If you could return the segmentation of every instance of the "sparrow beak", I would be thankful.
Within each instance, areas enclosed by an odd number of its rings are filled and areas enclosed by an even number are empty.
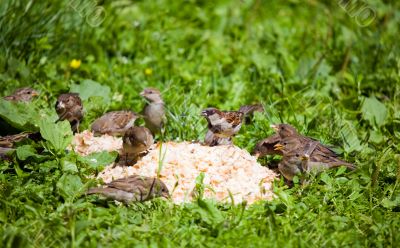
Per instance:
[[[161,195],[161,197],[163,197],[167,199],[170,199],[171,198],[169,194],[170,193],[164,192],[162,192]]]
[[[39,96],[38,92],[32,92],[32,96]]]
[[[277,132],[279,131],[279,129],[278,125],[274,124],[273,124],[269,126],[275,130],[275,132]]]
[[[284,149],[284,145],[277,143],[279,144],[274,145],[274,150],[276,151],[280,151]]]
[[[301,155],[301,160],[304,161],[305,161],[309,160],[309,155],[303,155],[302,157]]]
[[[255,156],[257,160],[258,159],[260,155],[260,153],[256,152],[258,153],[253,154],[254,158]]]
[[[140,96],[145,96],[146,95],[145,91],[142,91],[140,94]]]
[[[208,116],[207,111],[202,111],[201,114],[201,116],[205,116],[204,117]]]
[[[65,104],[61,101],[57,103],[57,107],[60,108],[65,108]]]

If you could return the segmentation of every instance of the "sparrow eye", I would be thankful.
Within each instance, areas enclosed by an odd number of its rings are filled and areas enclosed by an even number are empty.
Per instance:
[[[296,154],[296,157],[299,157],[299,154]]]

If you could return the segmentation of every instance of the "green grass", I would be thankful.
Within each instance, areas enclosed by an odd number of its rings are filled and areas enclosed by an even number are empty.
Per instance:
[[[201,199],[191,204],[177,205],[160,200],[129,206],[121,206],[81,196],[82,189],[95,182],[86,177],[100,169],[101,165],[91,164],[75,154],[65,153],[60,139],[36,144],[28,142],[10,162],[0,161],[0,236],[3,247],[111,247],[178,247],[333,247],[395,247],[400,245],[400,145],[400,44],[398,40],[400,16],[400,4],[396,1],[366,1],[377,13],[376,19],[367,27],[362,27],[334,1],[299,0],[281,1],[142,1],[101,1],[106,13],[106,20],[98,27],[91,27],[82,15],[71,8],[68,1],[56,1],[48,4],[24,0],[9,0],[0,2],[0,92],[5,96],[18,87],[29,85],[41,91],[41,96],[28,108],[51,119],[55,119],[54,103],[58,94],[77,88],[84,90],[84,80],[90,79],[104,85],[96,92],[105,93],[103,98],[90,96],[98,94],[87,90],[85,128],[104,111],[125,108],[140,111],[144,104],[138,93],[146,86],[161,88],[169,111],[165,140],[202,140],[205,134],[206,122],[199,116],[200,110],[211,105],[225,110],[238,109],[240,105],[261,102],[266,106],[266,113],[255,117],[254,124],[245,126],[235,140],[235,144],[250,151],[257,141],[271,134],[270,123],[292,123],[303,133],[335,146],[345,159],[356,164],[358,169],[352,173],[337,169],[319,175],[307,186],[296,185],[290,189],[277,181],[274,189],[278,197],[273,202],[260,202],[251,206],[219,204]],[[19,123],[27,130],[39,130],[35,123],[42,123],[40,131],[62,130],[58,133],[63,137],[63,124],[53,126],[39,120],[44,118],[33,114],[31,123]],[[82,59],[81,68],[74,70],[68,66],[72,59]],[[21,114],[23,107],[15,107],[15,117]],[[113,156],[100,154],[105,162]],[[147,67],[154,72],[150,75],[144,74]],[[29,160],[23,157],[30,151]],[[261,161],[266,165],[270,158]]]

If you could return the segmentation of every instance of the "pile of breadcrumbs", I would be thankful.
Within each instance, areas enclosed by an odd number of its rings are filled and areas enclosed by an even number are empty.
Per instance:
[[[260,165],[255,158],[246,151],[234,146],[220,146],[212,147],[204,146],[198,143],[182,142],[169,142],[161,144],[155,144],[144,157],[133,166],[118,165],[110,164],[97,176],[107,183],[116,179],[135,174],[152,177],[158,176],[167,186],[175,203],[187,202],[191,200],[197,177],[203,172],[205,177],[203,182],[205,186],[204,197],[213,198],[219,201],[231,202],[232,197],[235,204],[246,200],[249,204],[262,199],[270,200],[273,196],[272,183],[277,174],[267,168]],[[88,130],[75,135],[72,145],[75,151],[83,155],[104,150],[110,151],[117,150],[121,152],[122,144],[121,138],[106,135],[99,137],[94,137]]]

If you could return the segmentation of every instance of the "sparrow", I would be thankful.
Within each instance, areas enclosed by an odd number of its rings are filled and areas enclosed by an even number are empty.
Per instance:
[[[32,133],[25,132],[17,134],[4,136],[2,138],[0,135],[0,147],[5,148],[11,148],[15,145],[13,144],[21,141],[29,137]]]
[[[283,175],[285,179],[289,181],[293,181],[294,176],[299,176],[301,181],[304,182],[304,177],[309,173],[308,166],[308,162],[307,158],[309,158],[311,153],[313,153],[317,145],[317,142],[313,142],[305,147],[298,147],[295,149],[289,145],[281,145],[277,147],[282,153],[283,155],[282,159],[278,166],[279,172]]]
[[[13,148],[15,143],[22,141],[25,139],[30,138],[33,133],[25,132],[17,134],[4,136],[2,138],[0,135],[0,159],[6,160],[4,159],[10,159],[10,157],[8,155],[12,152],[16,150]]]
[[[146,127],[151,130],[153,134],[159,133],[162,129],[164,125],[166,117],[165,116],[165,105],[162,98],[161,99],[161,94],[159,90],[152,88],[146,88],[139,94],[146,99],[149,103],[145,105],[144,109],[142,111],[144,118]]]
[[[288,124],[280,124],[276,125],[271,125],[271,126],[281,138],[283,143],[284,142],[286,141],[292,144],[291,146],[295,145],[304,147],[309,145],[314,142],[317,142],[315,149],[322,152],[323,153],[328,156],[334,157],[338,157],[338,155],[333,150],[326,146],[322,144],[318,141],[309,137],[299,134],[296,129],[292,126]],[[293,150],[297,148],[295,147],[288,147],[289,151],[291,149]]]
[[[106,187],[98,187],[89,189],[87,192],[88,195],[93,194],[101,194],[108,198],[122,202],[128,204],[135,202],[141,202],[149,200],[153,198],[158,197],[170,198],[169,191],[167,187],[160,179],[148,177],[137,175],[133,175],[128,177],[115,180],[107,184],[106,183]]]
[[[293,181],[293,179],[296,175],[301,177],[303,173],[303,161],[301,158],[302,155],[296,151],[290,151],[292,152],[284,153],[283,157],[281,161],[278,165],[278,169],[281,174],[285,179],[289,181]]]
[[[134,158],[132,159],[136,160],[139,154],[148,150],[153,143],[154,143],[153,136],[150,130],[145,127],[130,127],[125,133],[123,137],[123,152],[125,153],[126,161],[127,163],[128,159],[128,156]]]
[[[138,114],[128,110],[123,110],[121,111],[112,111],[105,114],[99,118],[95,120],[91,126],[91,130],[96,135],[107,134],[115,136],[122,136],[127,130],[133,126],[135,122],[140,116]]]
[[[207,119],[208,124],[208,128],[216,137],[221,138],[230,138],[238,133],[241,127],[244,114],[243,112],[235,111],[221,111],[215,108],[207,108],[200,113]]]
[[[69,121],[73,132],[78,132],[79,128],[79,125],[83,117],[83,107],[81,99],[78,93],[68,93],[64,94],[61,94],[57,99],[55,106],[56,111],[59,117],[59,118],[56,122],[67,120]]]
[[[207,108],[201,112],[201,116],[205,117],[208,123],[208,128],[216,137],[223,138],[230,138],[238,133],[243,123],[245,117],[251,114],[262,106],[258,104],[259,105],[245,105],[241,107],[239,111],[221,111],[216,108]]]
[[[317,148],[320,143],[317,141],[313,141],[304,145],[301,142],[301,141],[292,137],[288,137],[281,142],[275,145],[275,150],[278,150],[282,152],[283,156],[281,163],[278,166],[279,170],[286,179],[290,181],[294,176],[300,173],[304,175],[310,174],[312,172],[319,172],[336,167],[345,166],[351,170],[355,169],[354,165],[341,160],[335,156],[331,156],[324,153]]]
[[[38,96],[39,96],[39,93],[35,90],[31,88],[27,87],[25,87],[23,88],[17,89],[12,95],[6,96],[2,99],[8,100],[6,101],[23,102],[27,102],[31,101],[33,97]]]
[[[274,135],[264,139],[257,143],[253,151],[253,155],[257,157],[263,157],[267,155],[283,155],[282,151],[278,150],[275,150],[275,145],[277,145],[281,140],[280,136],[278,134],[274,134]]]
[[[224,138],[218,137],[210,130],[208,130],[205,136],[204,143],[205,145],[210,146],[227,145],[231,145],[233,144],[231,138]]]

